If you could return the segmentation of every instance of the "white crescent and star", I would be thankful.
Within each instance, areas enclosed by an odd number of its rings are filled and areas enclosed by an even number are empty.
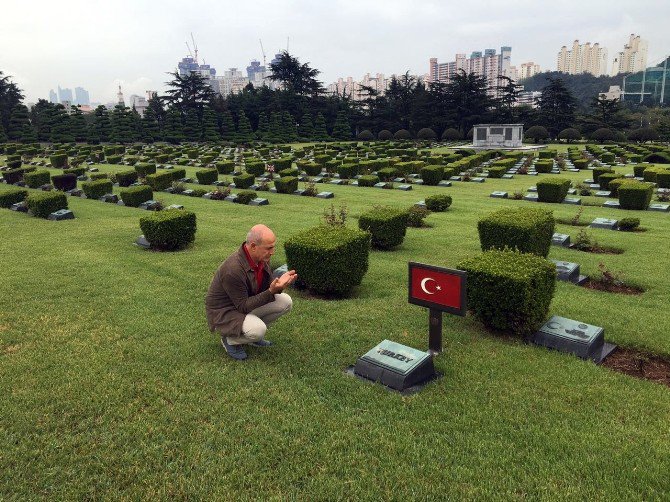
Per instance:
[[[435,294],[437,291],[441,291],[441,288],[435,279],[428,277],[425,278],[421,280],[421,288],[425,294],[431,295]],[[436,283],[435,290],[436,291],[431,292],[427,290],[426,283],[427,285],[428,281],[432,281]]]

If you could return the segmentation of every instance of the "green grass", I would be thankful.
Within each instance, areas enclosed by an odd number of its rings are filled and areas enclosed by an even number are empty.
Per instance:
[[[76,220],[52,222],[0,209],[0,251],[4,259],[0,287],[0,499],[298,498],[303,499],[553,498],[650,499],[666,497],[669,489],[670,401],[667,387],[625,376],[580,360],[489,333],[470,317],[444,316],[445,352],[436,359],[436,368],[445,376],[410,398],[344,375],[343,370],[384,337],[426,350],[428,311],[406,302],[407,262],[411,260],[450,267],[479,251],[476,223],[480,216],[501,207],[536,203],[488,198],[491,190],[525,190],[540,178],[517,176],[512,180],[489,180],[482,184],[456,182],[452,188],[417,187],[407,192],[317,184],[337,195],[333,201],[266,193],[270,206],[253,207],[159,193],[155,196],[166,204],[179,203],[198,215],[195,245],[179,253],[156,253],[133,246],[143,211],[69,197]],[[217,265],[238,247],[250,225],[263,221],[274,229],[280,241],[274,263],[283,263],[283,239],[317,222],[326,207],[347,203],[352,227],[358,215],[376,203],[406,207],[432,193],[448,193],[455,199],[449,211],[428,216],[432,228],[408,230],[404,243],[394,252],[371,252],[370,269],[354,298],[340,301],[316,300],[294,291],[294,310],[268,331],[275,347],[249,350],[251,359],[239,364],[225,356],[217,338],[207,331],[203,298]],[[669,277],[663,271],[670,258],[668,214],[586,207],[581,218],[639,216],[646,233],[589,230],[601,244],[624,248],[622,255],[594,255],[552,246],[550,258],[579,262],[585,274],[596,275],[600,261],[648,290],[642,296],[616,296],[559,282],[550,313],[604,326],[608,341],[670,356]],[[542,204],[568,219],[578,211],[575,206]],[[576,236],[578,228],[560,224],[556,230]],[[561,174],[580,183],[591,173]],[[101,172],[128,168],[100,165]]]

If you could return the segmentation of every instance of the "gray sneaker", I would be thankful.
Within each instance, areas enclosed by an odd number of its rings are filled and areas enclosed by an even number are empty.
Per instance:
[[[254,342],[251,343],[252,346],[257,347],[268,347],[273,345],[273,342],[269,341],[270,340],[261,339],[261,340]]]
[[[242,345],[232,345],[227,343],[225,335],[221,339],[222,345],[230,357],[236,360],[244,360],[248,357]]]

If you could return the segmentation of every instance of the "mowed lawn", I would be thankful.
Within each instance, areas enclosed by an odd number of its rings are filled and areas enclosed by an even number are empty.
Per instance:
[[[444,352],[434,360],[443,377],[409,398],[345,375],[344,369],[385,337],[423,350],[427,348],[428,310],[407,303],[407,261],[452,267],[480,251],[476,227],[479,217],[501,207],[549,207],[557,217],[574,217],[579,207],[488,198],[491,190],[523,191],[544,176],[455,184],[449,188],[416,186],[409,192],[317,184],[337,195],[333,201],[266,193],[270,206],[256,207],[156,193],[165,204],[178,203],[197,213],[196,242],[177,254],[150,252],[134,245],[143,211],[82,199],[68,198],[76,220],[51,222],[0,209],[0,499],[390,499],[480,498],[663,499],[670,491],[670,388],[626,376],[567,355],[524,344],[513,337],[490,333],[471,317],[444,316]],[[428,216],[431,228],[409,229],[404,243],[394,252],[371,251],[369,272],[350,299],[329,302],[291,290],[295,309],[267,332],[275,347],[249,350],[250,359],[241,363],[228,358],[204,321],[204,295],[217,265],[238,247],[250,226],[261,221],[274,229],[279,239],[273,265],[284,264],[283,240],[316,223],[330,203],[349,207],[348,225],[356,227],[358,214],[378,203],[406,207],[432,193],[448,193],[455,199],[449,211]],[[624,248],[622,255],[597,255],[552,246],[550,257],[579,263],[586,275],[597,275],[600,262],[646,290],[641,296],[621,296],[558,282],[550,313],[605,327],[607,341],[670,357],[670,214],[585,207],[581,218],[639,216],[647,232],[631,233],[587,229],[600,244]],[[559,224],[556,230],[576,237],[579,228]],[[591,172],[560,175],[581,183]],[[100,165],[100,170],[118,171],[120,167]]]

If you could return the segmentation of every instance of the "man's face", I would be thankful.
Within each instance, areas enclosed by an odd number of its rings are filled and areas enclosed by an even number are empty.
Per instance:
[[[252,243],[248,249],[250,255],[255,262],[269,262],[271,257],[275,251],[276,237],[272,234],[270,234],[265,236],[259,244]]]

